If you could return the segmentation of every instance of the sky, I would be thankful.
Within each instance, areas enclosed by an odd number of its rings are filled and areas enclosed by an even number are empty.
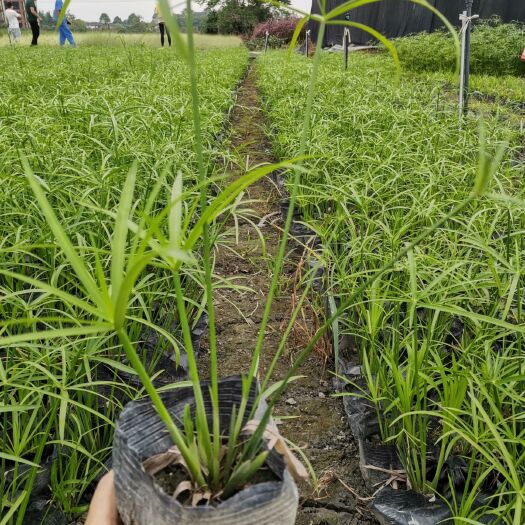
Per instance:
[[[86,21],[98,21],[101,13],[106,12],[112,20],[117,16],[123,19],[127,18],[129,14],[134,13],[142,16],[147,21],[151,20],[156,0],[72,0],[70,6],[69,11],[76,16]],[[53,11],[55,0],[37,0],[37,6],[40,11]],[[292,5],[306,11],[310,10],[311,0],[292,0]],[[172,0],[172,4],[175,12],[180,12],[185,6],[185,1]],[[203,9],[198,3],[194,3],[194,8],[197,12]]]

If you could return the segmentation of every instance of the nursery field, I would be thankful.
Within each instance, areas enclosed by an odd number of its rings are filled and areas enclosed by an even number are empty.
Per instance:
[[[353,56],[345,73],[340,55],[322,56],[307,148],[307,172],[302,175],[298,201],[303,220],[319,238],[312,255],[324,265],[324,296],[319,299],[320,309],[328,298],[333,307],[353,298],[333,327],[336,366],[353,401],[372,404],[380,428],[365,429],[365,443],[377,434],[385,445],[393,445],[406,475],[404,483],[422,494],[434,494],[448,502],[456,523],[498,522],[517,525],[525,520],[525,413],[525,360],[523,314],[525,198],[523,113],[524,80],[516,77],[500,78],[473,77],[475,89],[490,95],[504,93],[506,105],[473,103],[474,114],[460,127],[452,74],[404,72],[398,84],[391,61],[383,55]],[[278,158],[287,158],[299,148],[297,135],[310,68],[304,57],[270,53],[258,63],[259,82],[268,118],[267,125]],[[471,197],[478,176],[494,171],[484,196]],[[392,265],[388,263],[416,240],[416,245]],[[367,288],[360,288],[371,276],[380,274]],[[497,167],[490,162],[501,156]]]
[[[473,75],[470,114],[458,119],[456,78],[448,67],[430,71],[426,64],[397,71],[386,53],[351,55],[347,72],[340,54],[317,53],[314,58],[272,50],[251,61],[237,38],[185,36],[176,53],[157,49],[153,36],[86,35],[79,49],[58,49],[47,39],[36,49],[0,46],[0,63],[7,72],[0,80],[0,451],[0,525],[94,525],[86,515],[99,479],[111,469],[121,517],[126,524],[156,522],[158,515],[171,516],[169,523],[324,524],[373,525],[378,517],[408,508],[395,524],[436,523],[522,525],[525,521],[525,330],[524,326],[525,208],[525,80],[504,62],[496,74]],[[418,53],[402,42],[400,58],[417,62]]]
[[[56,240],[25,175],[30,171],[41,184],[58,221],[77,248],[86,270],[95,274],[104,295],[103,275],[118,254],[112,253],[111,242],[118,204],[126,197],[125,182],[131,169],[136,169],[135,212],[145,221],[166,206],[176,173],[182,174],[188,209],[196,212],[196,171],[188,66],[173,54],[145,48],[123,49],[95,47],[56,54],[54,49],[0,49],[0,62],[8,73],[0,81],[0,210],[0,307],[1,327],[0,374],[2,389],[0,396],[1,440],[0,517],[15,511],[25,490],[33,494],[24,523],[37,523],[46,516],[48,500],[72,518],[85,512],[96,480],[103,473],[110,454],[115,417],[126,402],[141,393],[140,382],[114,338],[87,321],[91,316],[102,318],[104,312],[87,306],[83,298],[90,279],[77,280],[75,264],[68,264],[68,246]],[[126,315],[130,338],[139,342],[138,349],[148,371],[160,386],[186,375],[177,373],[174,357],[181,333],[171,330],[176,320],[173,273],[160,261],[153,261],[130,291],[132,307]],[[198,52],[196,58],[201,74],[199,82],[205,163],[216,153],[217,141],[233,102],[233,91],[247,65],[247,53],[240,48]],[[201,273],[190,269],[181,279],[193,324],[201,316],[204,281]],[[53,329],[52,340],[35,333]],[[112,286],[122,277],[112,271]],[[156,370],[170,370],[160,377]],[[20,333],[26,336],[10,343]],[[192,256],[199,258],[198,245]]]

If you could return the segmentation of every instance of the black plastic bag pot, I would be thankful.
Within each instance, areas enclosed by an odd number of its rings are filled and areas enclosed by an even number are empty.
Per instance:
[[[436,525],[451,516],[450,510],[446,504],[440,500],[431,501],[426,497],[419,493],[411,490],[393,490],[387,487],[379,492],[372,503],[371,507],[374,514],[378,520],[382,525]]]
[[[360,469],[365,482],[372,486],[385,482],[391,477],[391,473],[399,472],[403,472],[403,466],[400,460],[395,446],[372,442],[365,438],[359,438],[358,441]]]
[[[258,525],[294,525],[298,503],[298,493],[297,488],[281,456],[272,450],[265,465],[276,475],[276,481],[264,482],[248,487],[216,506],[204,506],[192,507],[184,506],[164,491],[144,469],[143,461],[167,450],[174,444],[149,399],[145,398],[128,404],[118,420],[113,445],[113,461],[118,507],[124,525],[195,525],[199,524]],[[228,430],[232,408],[241,404],[241,379],[236,376],[222,380],[219,384],[220,425],[223,432]],[[181,421],[185,405],[190,405],[193,414],[195,403],[192,387],[185,387],[161,394],[162,400],[176,423]],[[203,392],[206,408],[211,421],[211,404],[207,384],[203,383]],[[254,405],[255,387],[248,403],[248,410]]]
[[[281,215],[283,222],[286,220],[289,211],[290,205],[290,201],[288,197],[281,199],[280,205],[281,211]],[[296,221],[301,221],[302,219],[302,214],[300,210],[297,206],[295,206],[293,214],[293,220]]]
[[[364,397],[364,393],[368,391],[366,381],[362,375],[361,367],[355,365],[340,358],[339,363],[340,373],[347,381],[339,379],[338,389],[345,394],[342,396],[344,408],[352,434],[356,440],[379,432],[379,425],[377,419],[377,415],[373,403]]]
[[[379,441],[380,429],[376,411],[373,403],[366,399],[362,394],[367,391],[366,381],[362,376],[361,367],[340,359],[341,375],[349,381],[340,380],[339,389],[344,392],[343,401],[345,411],[351,431],[358,444],[360,469],[364,480],[371,486],[387,481],[393,471],[402,471],[403,466],[397,453],[395,445],[385,444]]]
[[[452,515],[450,508],[444,501],[438,498],[431,499],[413,490],[396,490],[386,487],[378,493],[371,504],[371,508],[378,521],[383,525],[437,525],[450,522]],[[490,493],[480,493],[475,500],[472,508],[477,508],[486,506],[490,499]],[[501,520],[494,520],[494,516],[487,514],[476,518],[479,523],[498,525],[503,525]],[[464,493],[457,493],[455,499],[458,503],[464,498]],[[453,501],[449,494],[446,499],[452,504]]]

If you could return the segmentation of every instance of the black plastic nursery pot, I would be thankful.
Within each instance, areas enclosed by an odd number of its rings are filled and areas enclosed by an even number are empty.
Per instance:
[[[290,525],[295,523],[298,504],[298,492],[297,487],[281,456],[273,450],[269,454],[265,465],[274,475],[276,481],[267,481],[248,486],[230,498],[215,506],[211,505],[191,507],[183,505],[170,494],[166,493],[144,469],[143,462],[147,459],[167,451],[174,444],[148,397],[130,403],[126,406],[117,422],[113,446],[113,464],[119,513],[125,525],[183,525],[187,524]],[[242,398],[242,385],[240,377],[236,376],[219,381],[219,402],[221,431],[227,432],[233,407],[239,406]],[[163,401],[177,425],[181,422],[185,406],[189,405],[193,412],[195,402],[192,387],[184,387],[160,394]],[[211,421],[211,404],[207,384],[203,382],[203,392],[210,425]],[[254,405],[255,387],[248,403],[248,412]]]
[[[447,505],[442,501],[438,499],[431,500],[418,492],[410,490],[392,490],[388,486],[379,492],[372,503],[371,509],[375,516],[382,525],[435,525],[443,522],[451,517],[450,511]]]

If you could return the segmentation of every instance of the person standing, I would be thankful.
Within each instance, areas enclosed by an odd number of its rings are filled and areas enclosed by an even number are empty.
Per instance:
[[[165,41],[165,33],[166,33],[168,40],[170,48],[172,43],[171,38],[169,30],[166,26],[160,10],[160,5],[157,3],[154,14],[154,18],[157,22],[159,26],[159,29],[161,37],[161,46],[164,47]]]
[[[38,43],[38,39],[40,35],[40,28],[39,23],[41,19],[38,13],[36,4],[36,0],[26,0],[25,4],[27,19],[30,25],[32,33],[32,39],[31,46],[36,46]]]
[[[21,32],[20,28],[19,21],[22,17],[18,12],[14,10],[12,2],[7,2],[6,7],[5,14],[6,20],[8,23],[8,31],[10,42],[19,43],[21,36]]]
[[[64,46],[66,39],[72,47],[77,47],[72,33],[68,26],[69,23],[65,14],[59,27],[59,42],[60,46]],[[63,7],[63,0],[56,0],[54,14],[54,20],[58,21],[61,11]]]

